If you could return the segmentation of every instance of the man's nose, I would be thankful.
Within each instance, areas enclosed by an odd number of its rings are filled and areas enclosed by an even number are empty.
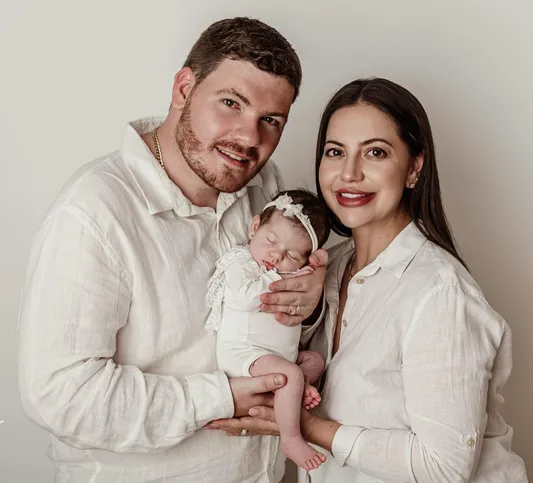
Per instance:
[[[238,142],[247,148],[255,147],[259,146],[260,142],[260,136],[259,127],[255,120],[249,119],[243,119],[239,125],[234,131],[234,138],[236,142]]]

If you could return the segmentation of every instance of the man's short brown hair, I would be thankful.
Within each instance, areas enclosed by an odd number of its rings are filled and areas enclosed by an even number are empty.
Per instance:
[[[298,56],[290,44],[277,30],[258,20],[244,17],[236,17],[215,22],[203,32],[192,48],[183,66],[191,68],[199,85],[225,59],[246,61],[251,63],[260,70],[285,78],[294,89],[293,102],[298,95],[302,77],[301,65]]]

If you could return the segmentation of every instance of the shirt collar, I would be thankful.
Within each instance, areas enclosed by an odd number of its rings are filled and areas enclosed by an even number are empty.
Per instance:
[[[395,276],[399,279],[403,274],[412,260],[416,255],[427,239],[418,229],[412,221],[398,234],[385,250],[382,251],[375,260],[359,272],[359,276],[370,276],[377,272],[380,268],[387,271]],[[339,264],[344,260],[349,261],[354,249],[353,239],[344,243],[334,255],[330,261],[331,262],[337,259]]]
[[[153,215],[162,212],[173,210],[180,216],[188,216],[212,210],[211,208],[194,206],[170,179],[141,137],[143,135],[153,130],[163,122],[165,118],[147,117],[128,123],[125,130],[121,151],[121,155],[123,159],[144,197],[149,213]],[[217,202],[217,212],[219,216],[239,198],[247,194],[247,187],[254,186],[262,186],[262,178],[258,173],[245,187],[234,193],[220,193]]]
[[[384,251],[377,257],[375,261],[380,267],[394,275],[399,279],[403,274],[420,249],[428,239],[419,231],[414,222],[410,222],[394,239]]]

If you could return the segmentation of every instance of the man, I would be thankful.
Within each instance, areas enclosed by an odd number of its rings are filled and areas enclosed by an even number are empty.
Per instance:
[[[216,22],[201,35],[175,79],[170,110],[165,120],[143,119],[127,126],[122,149],[84,167],[67,183],[34,239],[21,308],[19,373],[23,406],[29,418],[52,434],[51,458],[56,467],[56,482],[252,482],[277,482],[282,477],[277,438],[266,436],[236,438],[201,428],[214,419],[246,416],[251,406],[268,403],[270,391],[285,384],[282,376],[229,379],[216,368],[214,335],[204,329],[206,287],[217,258],[235,245],[245,243],[251,218],[280,187],[276,167],[268,161],[279,141],[301,81],[301,66],[291,46],[276,30],[256,20],[237,18]],[[279,323],[297,324],[314,311],[320,297],[325,270],[321,267],[312,275],[278,282],[278,292],[267,295],[265,311],[275,312]]]

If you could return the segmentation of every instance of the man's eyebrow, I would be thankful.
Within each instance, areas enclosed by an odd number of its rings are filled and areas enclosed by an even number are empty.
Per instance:
[[[224,89],[217,90],[215,94],[217,95],[224,94],[230,94],[235,96],[239,98],[245,105],[250,106],[251,104],[248,98],[233,88],[222,88]]]
[[[252,104],[247,97],[242,94],[234,88],[225,88],[216,90],[215,95],[222,95],[220,94],[232,95],[240,99],[246,106],[250,106]],[[265,113],[265,116],[274,117],[281,117],[288,120],[288,114],[280,111],[281,112],[269,112]]]

